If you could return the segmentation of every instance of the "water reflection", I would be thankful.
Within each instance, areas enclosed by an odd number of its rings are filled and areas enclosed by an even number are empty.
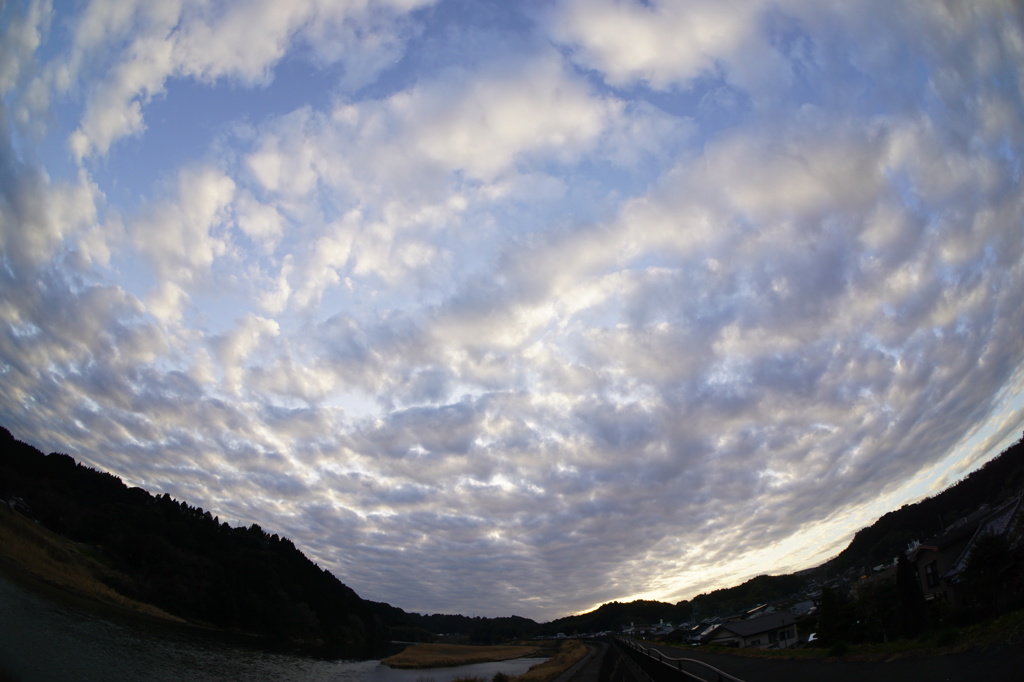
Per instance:
[[[241,680],[292,682],[415,682],[419,681],[448,682],[456,677],[475,676],[490,680],[497,671],[516,676],[545,659],[524,659],[459,667],[422,670],[394,670],[378,661],[329,660],[244,646],[245,640],[189,628],[124,622],[114,618],[107,618],[40,595],[16,584],[0,573],[0,668],[22,682],[134,680],[154,682]]]
[[[369,677],[367,682],[449,682],[454,679],[465,677],[478,677],[485,680],[491,680],[496,673],[501,672],[511,676],[518,675],[526,672],[529,668],[542,662],[547,659],[541,658],[522,658],[502,662],[484,663],[448,668],[438,668],[414,670],[394,669],[381,665],[374,669]]]
[[[224,637],[183,628],[129,624],[75,609],[27,590],[0,575],[0,667],[23,682],[77,680],[146,680],[156,682],[186,680],[208,681],[227,680],[323,681],[364,682],[379,666],[379,661],[325,660],[240,646]]]

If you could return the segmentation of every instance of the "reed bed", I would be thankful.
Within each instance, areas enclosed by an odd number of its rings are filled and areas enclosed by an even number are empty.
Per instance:
[[[588,650],[586,645],[578,640],[565,640],[554,655],[545,661],[531,668],[524,674],[510,678],[515,682],[550,682],[584,658]]]
[[[489,646],[448,644],[416,644],[395,655],[381,660],[384,664],[394,668],[425,668],[452,667],[471,664],[501,661],[530,656],[538,652],[538,646],[516,644]]]
[[[397,655],[383,660],[384,664],[397,668],[415,668],[448,667],[513,659],[536,654],[541,648],[521,645],[483,646],[438,644],[417,644]],[[455,682],[494,682],[500,679],[504,682],[551,682],[582,659],[587,653],[587,646],[578,640],[562,641],[552,657],[534,666],[520,676],[496,675],[492,680],[471,676],[456,678]],[[410,661],[409,665],[402,665],[403,661]],[[396,665],[393,659],[399,659]]]

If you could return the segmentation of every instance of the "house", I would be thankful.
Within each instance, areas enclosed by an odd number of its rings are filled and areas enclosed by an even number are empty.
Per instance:
[[[688,638],[691,643],[700,644],[707,643],[708,639],[720,625],[723,621],[717,617],[704,620],[700,623],[694,626],[690,631]]]
[[[973,514],[951,526],[940,536],[913,547],[908,556],[915,567],[926,600],[944,600],[956,606],[962,606],[963,599],[958,587],[960,573],[967,567],[972,549],[979,538],[991,534],[1005,535],[1019,528],[1024,521],[1024,496],[1018,496],[994,509],[986,505]]]
[[[709,636],[706,643],[745,648],[788,648],[797,644],[797,616],[789,612],[777,612],[747,620],[723,623]]]
[[[791,612],[799,616],[806,615],[816,610],[816,606],[815,601],[811,599],[807,599],[799,602],[790,607]]]
[[[908,559],[915,568],[926,601],[940,600],[952,603],[954,599],[953,589],[949,582],[942,580],[942,576],[952,568],[968,545],[972,537],[989,511],[989,506],[985,505],[982,509],[950,526],[940,535],[912,547],[908,554]]]
[[[670,623],[665,623],[663,619],[659,619],[658,625],[650,627],[650,633],[653,635],[666,635],[672,632],[677,628]]]
[[[852,586],[852,594],[856,597],[863,593],[864,589],[869,589],[873,586],[888,584],[894,584],[896,580],[896,561],[894,560],[891,565],[885,565],[874,567],[869,574],[861,576]]]
[[[774,611],[774,608],[767,604],[761,604],[744,612],[740,617],[745,620],[765,615]]]

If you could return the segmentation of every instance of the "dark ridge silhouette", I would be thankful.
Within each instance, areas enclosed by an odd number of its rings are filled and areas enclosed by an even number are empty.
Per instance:
[[[676,623],[689,619],[690,609],[664,602],[649,600],[636,600],[632,602],[612,602],[604,604],[597,609],[587,613],[574,615],[554,620],[543,627],[542,634],[551,636],[563,633],[570,636],[582,633],[595,633],[609,631],[616,631],[631,624],[638,627],[659,623],[663,620],[670,623]]]
[[[47,455],[15,439],[7,429],[0,426],[0,497],[49,529],[75,541],[93,546],[124,578],[110,586],[129,597],[161,607],[172,614],[211,625],[285,640],[324,643],[327,647],[372,648],[393,640],[430,641],[442,633],[462,642],[493,643],[542,635],[591,633],[637,626],[685,622],[738,613],[755,605],[780,601],[805,593],[813,581],[893,561],[912,540],[924,540],[985,504],[995,505],[1024,489],[1024,445],[1020,441],[944,492],[887,514],[857,533],[846,549],[822,566],[790,575],[760,575],[734,587],[715,590],[675,604],[655,601],[610,602],[589,613],[567,616],[542,625],[523,617],[484,618],[455,615],[410,613],[385,603],[367,601],[309,559],[288,539],[264,532],[260,526],[231,527],[209,512],[164,495],[154,496],[140,488],[128,488],[117,476],[82,465],[61,452]]]
[[[33,447],[14,439],[5,428],[0,434],[0,495],[50,530],[96,549],[124,578],[109,586],[133,599],[153,604],[170,613],[197,622],[278,639],[321,644],[329,648],[366,649],[387,641],[387,631],[368,603],[329,573],[307,558],[289,539],[266,533],[257,525],[233,528],[208,512],[165,495],[155,496],[140,488],[128,488],[118,477],[80,464],[66,454],[54,453],[45,456]]]
[[[389,604],[366,601],[332,575],[307,558],[290,539],[266,532],[258,525],[232,527],[209,512],[165,495],[155,496],[140,488],[129,488],[117,476],[80,464],[64,453],[42,454],[39,450],[14,438],[6,428],[0,427],[0,497],[19,507],[46,528],[72,540],[93,546],[124,578],[109,586],[132,599],[156,605],[172,614],[204,624],[294,642],[323,643],[324,652],[372,653],[391,640],[432,642],[440,632],[462,641],[485,644],[532,637],[539,626],[535,621],[519,617],[485,618],[454,615],[408,613]]]
[[[912,541],[922,541],[941,534],[945,527],[967,516],[984,504],[994,507],[1024,489],[1024,441],[1019,440],[980,468],[938,494],[885,514],[872,525],[857,532],[847,547],[838,555],[823,565],[831,574],[850,569],[863,569],[890,561],[905,550]]]
[[[835,557],[820,566],[791,574],[757,576],[737,586],[719,589],[673,604],[655,601],[615,602],[605,604],[592,612],[560,618],[541,627],[541,634],[598,632],[619,629],[632,623],[637,626],[656,625],[662,620],[672,623],[697,622],[706,618],[734,615],[759,604],[775,603],[799,597],[826,580],[842,574],[859,575],[870,572],[872,566],[889,563],[904,553],[911,541],[924,541],[941,533],[945,527],[967,516],[985,504],[995,507],[1024,490],[1024,441],[1018,441],[989,462],[937,495],[885,514],[872,525],[857,532],[847,547]]]

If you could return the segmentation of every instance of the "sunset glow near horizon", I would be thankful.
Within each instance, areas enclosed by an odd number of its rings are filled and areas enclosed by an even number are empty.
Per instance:
[[[947,487],[1018,439],[1024,424],[1024,11],[1017,2],[538,0],[511,2],[459,0],[166,0],[7,0],[0,14],[0,425],[43,451],[59,450],[156,494],[167,493],[226,520],[283,535],[363,597],[413,611],[553,619],[615,600],[679,600],[763,574],[805,569],[835,554],[879,515]]]

